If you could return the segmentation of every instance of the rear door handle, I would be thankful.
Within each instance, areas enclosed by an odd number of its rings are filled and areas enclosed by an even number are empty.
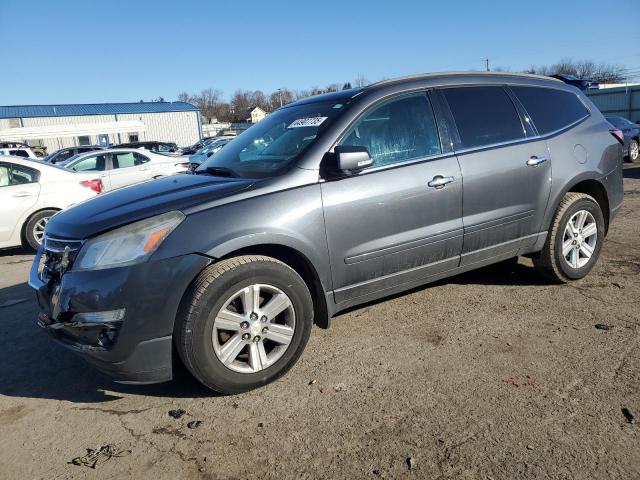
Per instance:
[[[435,175],[432,180],[427,183],[428,186],[433,188],[440,189],[444,187],[446,185],[450,183],[454,182],[455,178],[453,176],[449,176]]]
[[[536,167],[541,164],[547,161],[548,159],[547,157],[543,156],[531,156],[529,160],[525,163],[529,166]]]
[[[30,197],[34,195],[28,192],[18,192],[14,194],[13,197],[18,198]]]

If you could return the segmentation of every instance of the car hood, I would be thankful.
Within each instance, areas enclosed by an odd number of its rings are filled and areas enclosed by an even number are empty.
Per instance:
[[[46,227],[47,234],[63,238],[83,239],[141,219],[175,210],[184,210],[196,205],[221,199],[248,188],[255,181],[249,179],[225,178],[206,175],[188,175],[184,174],[159,179],[120,189],[98,196],[53,216]]]

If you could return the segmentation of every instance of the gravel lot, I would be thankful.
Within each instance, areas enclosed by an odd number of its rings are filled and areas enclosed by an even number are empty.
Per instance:
[[[493,266],[341,314],[328,332],[316,328],[301,360],[285,378],[260,390],[233,397],[215,397],[188,378],[160,386],[126,386],[115,384],[51,341],[35,326],[36,304],[25,280],[33,256],[17,250],[0,252],[0,478],[326,478],[397,477],[510,479],[517,478],[640,478],[640,423],[627,422],[623,408],[640,418],[640,166],[626,166],[625,203],[608,236],[597,268],[586,279],[570,285],[550,285],[536,275],[528,259]],[[92,468],[70,464],[71,460],[106,444],[123,453]],[[177,420],[167,415],[171,409],[183,409],[187,413]],[[187,427],[195,419],[203,422],[196,428]]]

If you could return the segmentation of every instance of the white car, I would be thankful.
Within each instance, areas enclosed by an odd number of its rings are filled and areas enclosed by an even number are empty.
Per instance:
[[[45,225],[54,214],[75,204],[94,197],[102,191],[102,181],[94,174],[75,173],[46,163],[12,156],[0,156],[0,248],[13,247],[23,245],[37,249],[43,239]]]
[[[105,191],[112,190],[137,183],[161,177],[187,172],[190,166],[188,158],[163,155],[154,153],[144,149],[111,149],[76,155],[65,162],[57,164],[77,172],[94,172],[101,178]]]
[[[38,159],[34,152],[28,147],[15,147],[11,148],[0,148],[0,156],[14,156],[26,158]]]

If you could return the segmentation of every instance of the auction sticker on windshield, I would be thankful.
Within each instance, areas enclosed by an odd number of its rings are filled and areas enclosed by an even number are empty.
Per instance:
[[[322,124],[328,117],[310,117],[308,118],[302,118],[294,120],[287,128],[291,129],[292,128],[316,127]]]

